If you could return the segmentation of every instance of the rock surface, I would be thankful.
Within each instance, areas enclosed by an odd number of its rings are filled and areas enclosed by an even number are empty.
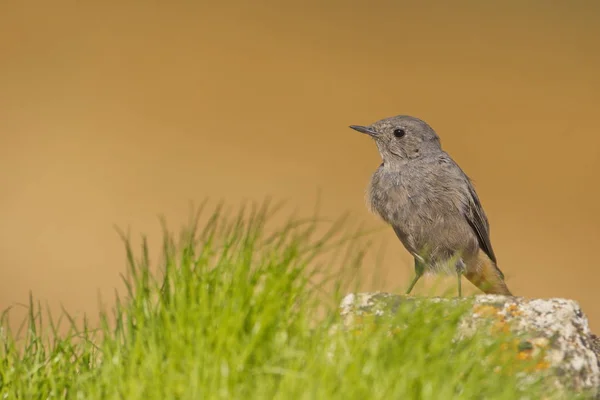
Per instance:
[[[543,351],[543,361],[541,367],[557,388],[570,388],[571,390],[591,392],[600,399],[600,338],[589,331],[588,321],[576,301],[558,298],[550,299],[531,299],[493,295],[480,295],[473,298],[425,298],[395,295],[384,292],[348,294],[341,303],[341,314],[346,328],[360,325],[363,316],[368,315],[380,316],[391,315],[401,304],[410,302],[416,305],[423,302],[472,302],[472,312],[465,315],[459,325],[460,337],[467,337],[479,329],[486,329],[490,326],[501,327],[523,339],[526,345],[519,348],[519,357],[530,357]]]

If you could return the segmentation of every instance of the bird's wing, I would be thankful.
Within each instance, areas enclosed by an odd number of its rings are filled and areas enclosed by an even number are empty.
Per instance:
[[[472,184],[468,178],[466,178],[469,192],[468,201],[465,208],[465,216],[469,224],[476,234],[480,247],[492,261],[496,264],[497,262],[491,243],[489,235],[489,224],[478,197],[474,189]],[[504,278],[503,274],[497,266],[496,267],[502,278]]]

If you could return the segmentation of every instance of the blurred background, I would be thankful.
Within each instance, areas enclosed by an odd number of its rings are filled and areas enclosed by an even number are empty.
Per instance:
[[[96,312],[99,295],[109,301],[125,267],[124,248],[113,226],[159,239],[158,215],[163,214],[174,230],[188,218],[191,202],[198,204],[207,196],[233,205],[270,196],[302,212],[311,212],[320,193],[322,213],[333,218],[346,210],[370,227],[383,228],[374,238],[374,248],[385,246],[378,284],[364,289],[403,291],[413,275],[411,259],[392,232],[365,209],[365,186],[380,160],[372,140],[348,128],[349,124],[367,124],[395,114],[410,114],[428,121],[441,137],[443,146],[473,179],[491,223],[491,238],[502,269],[514,294],[529,297],[564,297],[578,300],[595,330],[600,332],[599,265],[597,254],[600,236],[600,135],[597,119],[600,102],[600,2],[521,1],[485,2],[307,1],[236,1],[224,2],[180,1],[0,2],[0,308],[27,301],[30,289],[36,299],[56,310],[61,304],[72,313]]]

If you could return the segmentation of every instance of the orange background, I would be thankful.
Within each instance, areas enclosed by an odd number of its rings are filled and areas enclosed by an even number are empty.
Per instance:
[[[269,195],[309,213],[320,189],[323,213],[331,217],[348,210],[372,227],[384,226],[365,209],[364,192],[370,175],[380,162],[373,142],[347,127],[398,114],[411,114],[427,120],[441,136],[444,147],[473,179],[491,223],[492,242],[513,293],[529,297],[566,297],[579,301],[595,329],[600,331],[600,302],[598,298],[600,229],[600,131],[597,124],[600,101],[600,2],[507,1],[493,5],[482,2],[304,1],[234,1],[213,5],[201,1],[149,2],[136,1],[54,2],[2,1],[0,14],[0,309],[27,300],[28,290],[55,309],[62,303],[70,312],[95,312],[99,294],[109,300],[125,267],[123,249],[113,225],[158,236],[158,214],[164,214],[174,229],[187,218],[190,201],[224,198],[234,206],[244,199],[260,200]],[[387,243],[378,290],[403,290],[412,274],[412,261],[390,229],[384,229],[374,242]]]

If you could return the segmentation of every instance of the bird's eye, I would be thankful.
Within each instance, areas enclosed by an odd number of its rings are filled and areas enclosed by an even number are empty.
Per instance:
[[[393,133],[396,138],[400,138],[404,136],[405,136],[406,133],[404,129],[398,128],[394,130]]]

